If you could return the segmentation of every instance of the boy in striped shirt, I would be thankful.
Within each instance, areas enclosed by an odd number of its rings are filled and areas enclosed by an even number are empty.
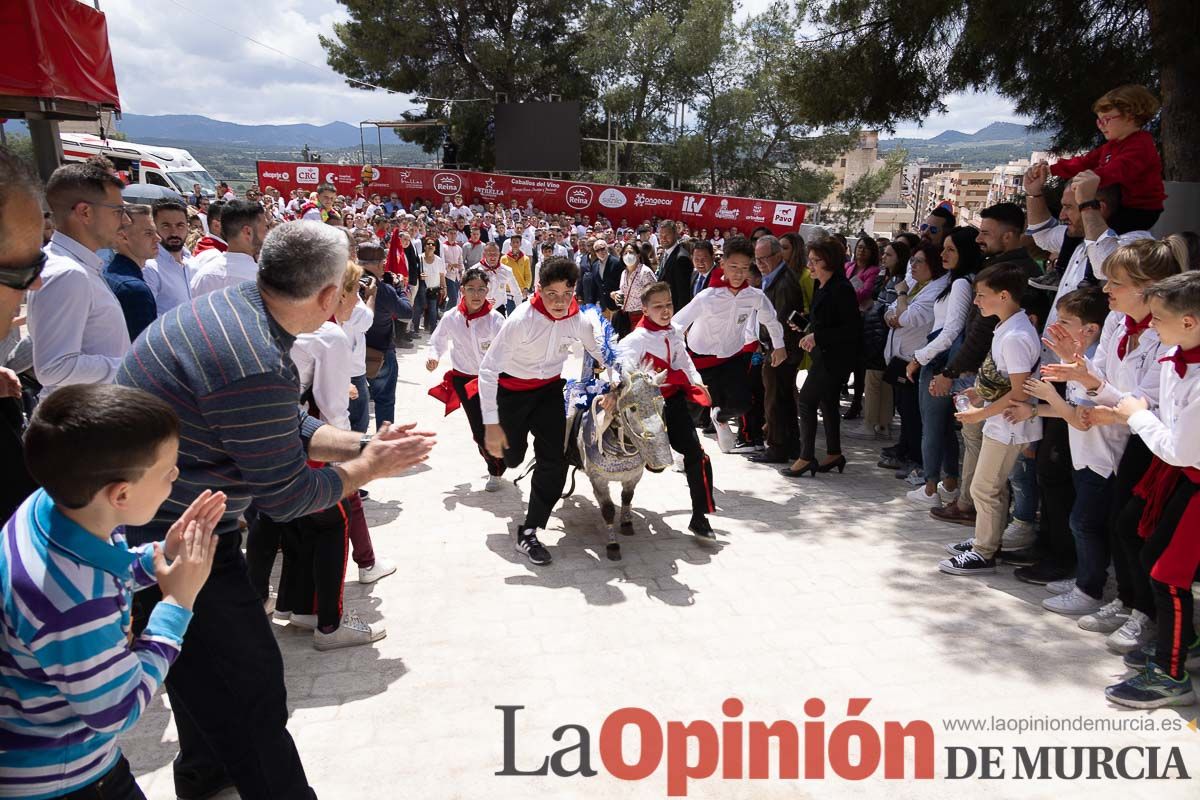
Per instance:
[[[116,744],[116,736],[134,724],[158,688],[179,651],[195,597],[209,575],[216,546],[213,531],[225,508],[225,495],[203,492],[171,529],[164,543],[128,548],[122,526],[146,524],[166,498],[177,475],[178,417],[167,404],[139,390],[112,385],[66,385],[39,405],[24,436],[28,471],[42,486],[21,505],[0,534],[0,798],[144,798]],[[164,596],[139,638],[131,635],[132,592],[158,582]]]

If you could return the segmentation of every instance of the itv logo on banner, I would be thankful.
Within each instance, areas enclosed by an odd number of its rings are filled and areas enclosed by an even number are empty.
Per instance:
[[[706,198],[697,198],[688,194],[683,200],[682,213],[689,214],[699,215],[706,201]]]

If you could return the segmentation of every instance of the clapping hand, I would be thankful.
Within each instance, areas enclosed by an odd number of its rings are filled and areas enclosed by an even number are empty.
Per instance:
[[[1121,422],[1114,409],[1110,407],[1100,406],[1089,407],[1085,406],[1080,408],[1080,416],[1081,422],[1089,428],[1091,427],[1117,424]]]
[[[1148,403],[1145,398],[1137,397],[1132,395],[1128,395],[1122,398],[1115,409],[1116,416],[1119,421],[1127,424],[1131,416],[1137,412],[1148,409]]]
[[[1043,381],[1030,378],[1025,381],[1023,385],[1026,393],[1038,399],[1048,403],[1052,398],[1057,396],[1057,392],[1050,383]]]
[[[172,602],[184,609],[191,610],[198,594],[210,574],[217,546],[216,537],[212,529],[193,519],[187,523],[178,540],[178,551],[175,558],[168,564],[164,546],[154,543],[154,563],[155,573],[164,601]]]
[[[1084,346],[1082,341],[1071,334],[1063,324],[1055,322],[1045,330],[1042,342],[1058,356],[1062,362],[1081,362],[1084,358]]]
[[[190,523],[195,522],[201,531],[213,531],[226,511],[226,495],[222,492],[215,493],[210,490],[205,490],[196,498],[169,529],[164,542],[163,549],[166,559],[173,562],[183,546],[184,535]]]

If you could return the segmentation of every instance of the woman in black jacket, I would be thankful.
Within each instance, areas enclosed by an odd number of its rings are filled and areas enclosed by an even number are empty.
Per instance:
[[[861,354],[863,325],[855,289],[846,277],[843,268],[845,253],[839,242],[832,238],[823,238],[807,243],[808,267],[817,285],[813,298],[809,319],[801,347],[812,354],[812,363],[798,397],[801,426],[801,456],[788,468],[781,470],[782,474],[793,477],[836,469],[841,473],[847,464],[840,446],[840,391]],[[818,405],[823,415],[826,439],[826,458],[819,463],[814,456]]]

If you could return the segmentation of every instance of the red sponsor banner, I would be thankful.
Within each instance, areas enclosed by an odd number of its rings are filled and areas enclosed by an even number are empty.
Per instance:
[[[509,205],[514,199],[523,209],[529,199],[538,210],[554,213],[583,214],[594,220],[599,214],[618,225],[623,219],[634,225],[654,218],[679,220],[694,228],[719,229],[726,233],[734,227],[744,234],[761,225],[778,234],[798,230],[805,217],[806,205],[799,203],[578,182],[467,171],[382,166],[374,168],[377,176],[366,191],[386,198],[395,192],[407,206],[416,198],[439,202],[460,193],[468,204],[475,199]],[[273,186],[285,193],[297,188],[311,192],[322,182],[333,183],[341,194],[350,195],[362,188],[362,165],[337,165],[258,161],[259,186]]]

